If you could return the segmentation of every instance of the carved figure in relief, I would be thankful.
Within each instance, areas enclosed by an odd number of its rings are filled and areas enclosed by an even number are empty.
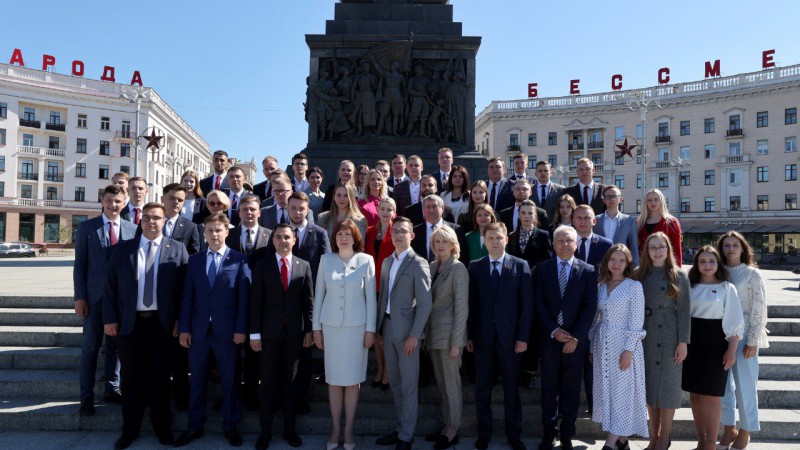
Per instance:
[[[382,135],[385,130],[385,121],[391,113],[391,129],[390,133],[395,136],[399,135],[398,131],[400,127],[404,103],[404,91],[405,78],[399,71],[401,64],[396,61],[391,63],[389,70],[383,70],[370,54],[374,66],[376,70],[382,77],[384,85],[384,89],[380,105],[378,125],[376,132],[377,135]]]
[[[430,111],[427,91],[429,80],[424,74],[424,69],[420,64],[414,65],[414,75],[408,80],[408,93],[410,106],[407,121],[407,125],[406,136],[410,136],[414,130],[416,124],[419,122],[419,137],[427,137],[426,131],[427,125],[427,121]]]
[[[350,121],[356,125],[358,136],[362,135],[363,129],[368,128],[375,127],[377,121],[375,93],[377,85],[377,79],[370,71],[370,66],[369,62],[364,62],[361,66],[361,73],[357,75],[352,86],[351,96],[354,100],[353,111],[350,115]]]

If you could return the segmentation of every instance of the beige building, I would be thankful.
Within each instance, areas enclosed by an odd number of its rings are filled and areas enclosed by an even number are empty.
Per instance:
[[[734,229],[745,233],[763,261],[796,261],[800,235],[800,215],[797,198],[799,192],[797,139],[800,134],[797,111],[800,106],[800,64],[731,76],[641,89],[552,98],[494,101],[476,117],[476,149],[489,156],[511,157],[520,151],[529,155],[529,173],[533,174],[536,161],[549,161],[555,169],[554,181],[567,185],[577,183],[575,168],[578,158],[587,157],[596,162],[596,181],[620,186],[625,200],[623,210],[634,215],[641,210],[644,189],[658,188],[666,194],[671,212],[680,219],[684,232],[684,248],[690,249],[713,240],[715,234]],[[620,148],[626,139],[634,148],[632,157],[620,157]],[[642,116],[642,99],[648,102],[647,114]]]

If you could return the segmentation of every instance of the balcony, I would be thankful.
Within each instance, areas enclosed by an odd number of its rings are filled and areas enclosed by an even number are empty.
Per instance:
[[[657,161],[654,163],[654,167],[658,169],[663,168],[671,168],[672,166],[670,161]]]
[[[59,183],[63,182],[64,178],[64,174],[54,173],[49,173],[45,174],[45,181],[55,182],[59,182]]]
[[[42,150],[44,150],[44,154],[47,156],[52,156],[65,157],[65,149],[57,148],[46,148]]]
[[[507,152],[520,152],[521,146],[519,145],[508,145],[507,148]]]
[[[25,198],[16,198],[13,202],[14,205],[23,206],[46,207],[63,207],[63,200],[40,200]]]
[[[17,146],[17,151],[16,155],[35,156],[46,157],[44,156],[57,157],[65,157],[66,153],[64,148],[47,148],[27,146]]]
[[[45,128],[48,130],[56,131],[65,132],[66,124],[60,123],[49,123],[49,122],[45,124]]]
[[[655,138],[655,142],[656,144],[663,143],[671,143],[671,139],[670,135],[663,135],[661,136],[656,136]]]
[[[574,143],[568,145],[568,150],[583,150],[584,148],[584,147],[583,143]]]
[[[748,163],[748,164],[752,163],[751,159],[749,154],[744,154],[742,155],[732,155],[724,156],[720,157],[720,164],[737,164]]]
[[[33,128],[37,128],[37,129],[41,128],[41,122],[39,121],[33,120],[19,119],[19,125],[21,126]]]
[[[588,149],[600,149],[604,148],[604,143],[601,141],[590,142],[588,144]]]
[[[15,205],[26,206],[35,206],[37,205],[37,201],[35,199],[21,198],[17,198],[14,202]]]
[[[37,180],[39,179],[39,175],[38,173],[26,172],[18,172],[18,179],[21,180]]]
[[[135,132],[128,130],[117,130],[114,137],[116,141],[121,142],[133,143],[135,139]]]
[[[726,137],[733,138],[742,137],[744,136],[742,128],[731,128],[727,130]]]

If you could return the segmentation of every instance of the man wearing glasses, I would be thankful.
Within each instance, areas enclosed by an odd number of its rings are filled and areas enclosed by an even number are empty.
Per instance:
[[[621,191],[616,185],[607,185],[603,191],[603,202],[606,207],[606,211],[596,217],[596,223],[593,229],[594,233],[609,239],[615,244],[620,243],[624,244],[630,249],[633,259],[634,268],[639,265],[639,254],[637,233],[636,218],[621,212],[619,208],[623,198]]]
[[[261,216],[259,219],[259,225],[273,231],[278,224],[288,224],[290,220],[288,206],[288,200],[293,191],[292,182],[286,174],[282,174],[272,181],[272,192],[274,200],[274,204],[261,209]],[[313,214],[307,214],[306,218],[309,224],[314,224],[313,218]]]

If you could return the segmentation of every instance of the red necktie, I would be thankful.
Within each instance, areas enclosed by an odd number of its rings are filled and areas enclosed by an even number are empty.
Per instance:
[[[113,222],[109,222],[109,241],[111,246],[113,246],[117,244],[117,238],[116,233],[114,229],[115,223]]]
[[[140,208],[134,208],[135,215],[134,219],[134,223],[137,225],[141,224],[140,223],[141,217],[141,212]]]
[[[588,196],[588,186],[584,186],[583,190],[584,204],[590,204]]]
[[[216,178],[215,186],[215,190],[216,190],[220,189],[221,181],[221,177],[217,175]]]
[[[283,285],[284,291],[288,291],[288,270],[287,259],[285,258],[281,258],[282,265],[281,270],[281,280]]]
[[[238,209],[238,195],[236,194],[234,194],[231,210],[232,216]]]

